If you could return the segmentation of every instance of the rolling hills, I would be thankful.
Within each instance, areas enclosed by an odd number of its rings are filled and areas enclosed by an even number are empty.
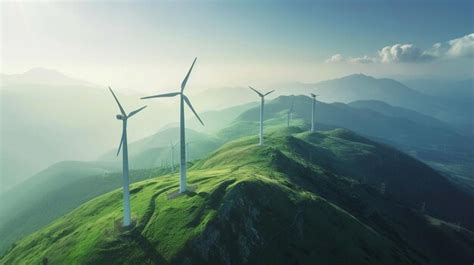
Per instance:
[[[389,78],[377,78],[362,74],[353,74],[315,83],[300,83],[296,82],[276,85],[267,89],[276,89],[275,96],[294,95],[314,93],[318,94],[321,101],[328,103],[349,103],[355,101],[373,100],[385,102],[393,106],[412,110],[432,117],[460,128],[465,128],[462,130],[472,136],[472,125],[474,100],[472,96],[474,89],[472,80],[466,80],[444,83],[437,80],[426,80],[422,82],[402,82]],[[239,87],[221,89],[218,95],[222,98],[226,105],[232,104],[238,98],[249,102],[252,95],[247,88]],[[216,89],[210,89],[202,94],[217,94]]]
[[[328,130],[343,126],[380,142],[385,142],[426,162],[438,169],[451,174],[450,179],[461,186],[467,185],[466,190],[471,191],[474,183],[471,170],[473,163],[469,154],[469,141],[464,137],[451,130],[446,124],[428,116],[398,107],[394,107],[380,101],[359,101],[347,105],[335,103],[331,104],[317,102],[316,109],[317,130]],[[116,150],[112,150],[95,162],[67,162],[54,165],[11,191],[2,200],[2,209],[6,216],[0,224],[0,233],[6,234],[0,245],[0,252],[4,251],[11,243],[23,236],[47,224],[91,198],[120,187],[120,173],[114,173],[120,170],[120,159],[115,156]],[[150,177],[155,172],[166,172],[170,170],[170,155],[169,140],[177,140],[177,128],[170,127],[130,144],[130,165],[135,171],[132,181]],[[237,110],[246,110],[227,127],[212,135],[188,129],[187,133],[191,160],[204,158],[221,146],[225,142],[252,135],[258,135],[258,107],[245,105]],[[308,129],[311,100],[304,96],[284,96],[268,102],[265,123],[266,132],[278,131],[286,127],[286,112],[293,99],[296,107],[291,126]],[[217,122],[229,113],[237,113],[232,107],[232,110],[206,114],[206,122]],[[88,174],[88,167],[99,170],[92,174]],[[105,179],[109,181],[97,182],[97,179]],[[178,161],[178,151],[174,161]],[[49,194],[45,200],[44,194]]]
[[[317,129],[346,128],[378,141],[389,144],[429,164],[439,170],[451,176],[462,185],[466,185],[468,190],[474,188],[474,164],[472,152],[474,148],[472,138],[459,133],[448,125],[431,117],[406,109],[389,105],[378,101],[361,101],[348,104],[336,103],[327,103],[316,101],[316,115]],[[311,98],[304,96],[281,96],[266,104],[265,120],[268,126],[285,126],[286,112],[292,102],[295,102],[294,115],[294,123],[305,128],[309,128],[311,117]],[[252,108],[242,113],[233,124],[219,132],[220,137],[226,139],[234,139],[242,136],[256,133],[258,129],[258,108]]]
[[[196,161],[189,171],[192,191],[182,196],[174,196],[178,183],[176,174],[156,173],[156,177],[133,184],[131,188],[133,216],[136,222],[135,228],[127,232],[114,228],[121,215],[121,190],[116,190],[93,199],[41,229],[17,242],[0,260],[1,264],[26,264],[39,263],[46,259],[49,264],[132,264],[315,264],[339,264],[344,263],[367,264],[463,264],[473,261],[474,237],[471,231],[474,226],[474,217],[469,208],[474,204],[474,197],[460,190],[432,169],[405,154],[342,129],[308,134],[295,127],[267,131],[265,147],[257,146],[257,138],[253,136],[241,138],[224,145],[205,159]],[[465,228],[458,229],[449,223],[460,221]],[[421,201],[427,204],[425,213],[419,212]],[[380,183],[386,183],[386,192],[380,192]]]
[[[1,83],[0,88],[1,103],[0,107],[2,123],[0,139],[2,143],[0,165],[2,172],[2,185],[0,192],[4,191],[56,162],[67,160],[91,160],[117,143],[120,138],[120,126],[115,118],[117,111],[114,101],[107,89],[103,87],[86,85],[82,82],[60,81],[66,77],[55,72],[46,72],[41,75],[49,77],[44,81],[33,79],[36,83],[23,83],[28,81],[27,77],[19,78],[22,82],[16,82],[8,84]],[[151,126],[146,120],[152,120],[151,111],[137,117],[130,126],[130,137],[134,139],[145,136]],[[119,94],[125,108],[129,110],[142,104],[133,98]],[[140,124],[141,131],[134,129]]]
[[[106,150],[115,147],[120,136],[120,132],[114,116],[117,110],[106,88],[81,80],[69,77],[55,70],[37,68],[22,74],[14,75],[1,75],[0,80],[2,129],[1,139],[3,143],[0,160],[3,182],[0,192],[3,192],[50,165],[63,160],[94,160]],[[445,97],[446,93],[428,93],[433,82],[429,83],[421,90],[412,89],[392,79],[379,79],[363,75],[351,75],[345,77],[313,84],[287,84],[278,86],[275,95],[294,94],[305,94],[316,91],[322,95],[322,100],[328,102],[335,101],[348,103],[357,100],[382,100],[395,107],[402,107],[435,117],[449,123],[455,123],[459,132],[472,137],[472,97],[465,97],[462,104]],[[208,134],[214,134],[227,126],[242,112],[255,106],[256,103],[239,104],[256,100],[251,90],[244,87],[212,88],[206,91],[194,93],[193,97],[199,110],[211,110],[202,114],[207,126],[203,128],[192,119],[188,121],[189,128]],[[176,108],[165,102],[153,102],[148,109],[137,118],[130,127],[131,141],[154,134],[158,126],[153,121],[161,122],[160,126],[177,120]],[[140,95],[121,94],[118,90],[119,97],[127,109],[137,107],[142,104],[138,99]],[[432,165],[460,176],[471,169],[459,165],[445,166],[446,163],[438,161]],[[459,82],[464,96],[472,92],[472,81]],[[157,117],[159,113],[171,114]],[[423,157],[431,157],[423,151]],[[68,142],[68,148],[61,147]],[[214,99],[220,98],[219,103]]]

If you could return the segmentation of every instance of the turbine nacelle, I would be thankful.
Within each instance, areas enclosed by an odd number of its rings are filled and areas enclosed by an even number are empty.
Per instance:
[[[112,89],[109,86],[109,89],[114,98],[121,113],[122,114],[117,114],[116,117],[117,120],[122,120],[125,126],[126,126],[126,120],[139,112],[145,108],[147,107],[145,106],[131,112],[127,115],[125,111],[121,105],[118,99]],[[117,154],[117,157],[120,152],[125,136],[126,133],[125,132],[126,128],[123,129],[123,130],[121,139]]]

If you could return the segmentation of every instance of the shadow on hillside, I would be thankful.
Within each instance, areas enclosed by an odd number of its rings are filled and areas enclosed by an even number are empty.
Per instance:
[[[164,258],[155,248],[151,242],[139,232],[137,231],[132,233],[133,239],[136,242],[139,247],[143,252],[148,262],[145,264],[168,264],[168,263]]]

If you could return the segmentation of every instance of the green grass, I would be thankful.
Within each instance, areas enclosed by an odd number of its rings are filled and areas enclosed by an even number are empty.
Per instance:
[[[111,169],[104,167],[102,168],[90,162],[62,162],[45,170],[27,182],[23,184],[22,189],[6,194],[2,199],[5,205],[0,210],[3,213],[0,224],[0,233],[3,237],[0,241],[0,253],[4,253],[10,246],[15,241],[43,227],[58,218],[76,208],[83,203],[93,198],[118,188],[122,186],[121,173],[111,173]],[[132,170],[130,176],[131,182],[135,182],[166,173],[169,170],[165,168],[155,168],[157,169],[137,170]]]
[[[132,215],[137,223],[133,230],[122,232],[115,229],[114,224],[122,215],[121,191],[117,190],[95,198],[36,232],[22,239],[0,260],[0,264],[39,264],[45,256],[51,264],[223,264],[229,261],[236,264],[434,264],[443,264],[445,260],[436,253],[432,243],[447,233],[453,245],[452,254],[460,261],[467,260],[466,248],[474,242],[469,235],[464,243],[454,240],[458,236],[448,229],[442,233],[395,198],[382,195],[372,188],[357,181],[358,174],[368,174],[372,181],[381,176],[375,170],[371,175],[365,170],[374,169],[367,166],[351,170],[359,163],[371,164],[376,157],[397,153],[344,130],[307,134],[297,128],[269,129],[265,135],[266,145],[257,146],[258,138],[254,136],[240,138],[225,145],[205,159],[196,162],[189,170],[188,181],[192,191],[180,196],[172,197],[178,187],[178,174],[167,174],[131,185]],[[430,241],[419,239],[413,235],[419,229],[429,231]]]

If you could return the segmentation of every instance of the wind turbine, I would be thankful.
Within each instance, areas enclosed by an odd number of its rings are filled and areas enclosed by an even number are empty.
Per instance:
[[[170,141],[171,157],[171,166],[172,172],[173,174],[175,170],[174,169],[174,156],[176,155],[174,155],[176,144],[174,144]]]
[[[186,176],[187,178],[186,169],[186,153],[185,130],[185,123],[184,104],[186,103],[202,125],[204,126],[204,124],[194,109],[190,101],[187,96],[183,92],[191,72],[197,59],[195,58],[189,70],[181,84],[181,88],[180,92],[169,93],[145,97],[141,99],[157,98],[162,97],[169,97],[180,96],[180,185],[179,192],[182,193],[186,191],[187,189]]]
[[[294,99],[293,99],[290,107],[288,111],[287,124],[288,129],[290,127],[290,123],[291,117],[293,111],[294,105]]]
[[[131,223],[130,197],[129,186],[129,178],[128,155],[127,132],[127,120],[145,108],[147,106],[144,106],[136,110],[131,112],[127,115],[116,96],[110,87],[108,87],[118,105],[121,114],[116,115],[117,120],[122,120],[123,126],[122,135],[119,147],[117,153],[117,157],[122,149],[123,161],[123,191],[124,209],[123,226],[126,227],[130,225]]]
[[[191,156],[189,151],[189,147],[190,143],[193,143],[191,142],[187,142],[186,145],[186,149],[187,159],[191,160]]]
[[[264,106],[264,97],[273,92],[275,91],[273,89],[272,91],[265,93],[267,94],[263,94],[258,91],[250,86],[248,87],[259,95],[261,99],[260,114],[260,140],[259,145],[263,145],[263,124]]]
[[[312,106],[312,113],[311,128],[311,132],[315,132],[315,107],[316,97],[320,95],[316,95],[312,93],[311,92],[312,99],[313,97]]]

